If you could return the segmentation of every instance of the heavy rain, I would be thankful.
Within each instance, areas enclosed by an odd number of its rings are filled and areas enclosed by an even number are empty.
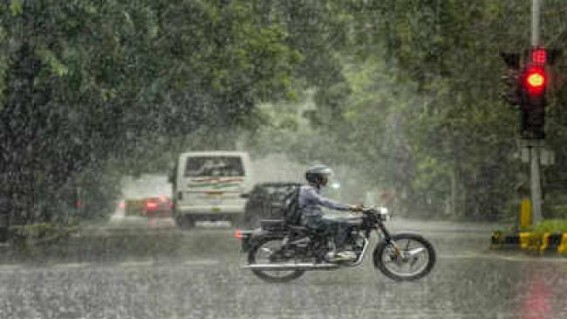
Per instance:
[[[278,1],[266,0],[2,0],[0,12],[0,319],[272,318],[567,319],[567,95],[563,48],[567,43],[567,4],[562,0],[443,1],[373,0]]]

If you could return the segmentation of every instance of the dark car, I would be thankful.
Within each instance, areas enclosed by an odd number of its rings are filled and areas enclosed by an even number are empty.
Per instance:
[[[244,224],[249,227],[253,227],[258,226],[260,220],[265,219],[282,219],[283,209],[285,205],[284,200],[287,194],[288,194],[301,185],[300,183],[288,182],[269,182],[267,183],[260,183],[255,185],[251,192],[241,195],[248,199],[245,205],[244,220]]]

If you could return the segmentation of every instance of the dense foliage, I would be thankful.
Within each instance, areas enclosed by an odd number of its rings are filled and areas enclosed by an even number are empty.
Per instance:
[[[285,95],[293,66],[300,56],[286,44],[285,29],[277,24],[263,26],[246,1],[30,1],[14,0],[0,4],[0,69],[1,79],[0,136],[2,150],[0,194],[11,199],[11,210],[24,221],[51,218],[47,210],[57,211],[73,203],[78,188],[91,184],[99,185],[83,191],[90,199],[84,205],[99,205],[97,193],[104,181],[102,172],[109,159],[138,158],[140,162],[151,161],[153,147],[160,148],[167,140],[190,134],[201,126],[220,127],[249,124],[256,100],[272,96]],[[142,166],[135,161],[120,165],[123,174],[131,167]]]
[[[0,195],[11,203],[4,208],[24,223],[57,219],[79,199],[84,200],[84,214],[91,217],[107,212],[117,175],[154,169],[171,159],[170,155],[190,145],[201,148],[234,147],[236,132],[248,131],[247,146],[259,153],[282,151],[301,162],[324,161],[334,165],[349,167],[363,188],[395,191],[397,206],[409,214],[485,218],[499,218],[514,209],[515,186],[524,179],[528,169],[517,159],[518,113],[499,100],[501,74],[505,71],[498,51],[521,51],[529,46],[530,10],[528,1],[414,1],[406,0],[364,1],[180,0],[41,1],[13,0],[0,3]],[[549,203],[567,179],[565,142],[567,118],[562,110],[567,96],[557,76],[548,109],[548,144],[556,153],[555,165],[545,169]],[[567,41],[567,23],[560,18],[567,8],[560,0],[547,0],[542,15],[544,45],[561,48]],[[553,71],[560,76],[565,63],[560,60]]]
[[[344,32],[326,33],[323,37],[337,34],[336,41],[325,41],[318,51],[336,58],[332,62],[340,65],[342,75],[323,87],[316,86],[317,94],[325,96],[316,98],[317,108],[315,112],[309,108],[304,112],[318,130],[303,130],[296,139],[286,139],[297,156],[305,161],[321,160],[358,167],[360,172],[357,178],[364,188],[394,191],[400,208],[412,215],[484,219],[502,218],[517,212],[517,185],[528,181],[528,167],[519,160],[519,112],[501,101],[498,95],[504,91],[500,78],[506,70],[498,52],[521,52],[530,46],[530,3],[481,1],[470,2],[454,1],[327,1],[323,15],[336,17],[328,29],[340,27]],[[547,204],[560,204],[565,182],[565,149],[560,146],[564,139],[566,121],[562,109],[567,97],[561,82],[565,64],[561,59],[553,68],[554,80],[549,92],[547,127],[549,148],[556,152],[555,166],[545,167],[544,190]],[[546,1],[542,16],[542,43],[549,47],[562,48],[567,40],[567,24],[559,18],[566,8],[560,1]],[[276,122],[290,133],[297,132],[287,117],[277,114]],[[266,130],[271,140],[283,131],[276,126]],[[550,206],[545,212],[552,214],[561,210]],[[318,15],[311,11],[309,22]],[[340,101],[338,107],[328,101]]]

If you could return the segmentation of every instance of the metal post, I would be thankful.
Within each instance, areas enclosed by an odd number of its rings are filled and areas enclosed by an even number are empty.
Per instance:
[[[541,207],[542,201],[541,199],[542,197],[540,178],[540,164],[539,155],[540,147],[539,143],[535,143],[530,147],[531,175],[531,184],[532,212],[533,213],[532,220],[532,224],[536,224],[543,219]]]
[[[542,220],[542,213],[541,209],[542,197],[541,189],[540,162],[539,156],[541,147],[541,143],[533,143],[530,148],[530,177],[531,181],[530,184],[532,204],[532,211],[533,215],[532,219],[532,223],[535,224]],[[541,0],[532,0],[532,36],[531,41],[532,47],[536,47],[540,45],[540,22]]]
[[[533,47],[536,47],[540,45],[540,18],[541,4],[541,0],[532,0],[532,39],[531,43]]]

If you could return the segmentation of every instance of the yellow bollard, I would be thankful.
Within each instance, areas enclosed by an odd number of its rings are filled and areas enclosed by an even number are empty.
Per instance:
[[[531,201],[528,197],[524,197],[521,202],[520,209],[519,223],[520,229],[527,229],[531,227],[532,225],[532,208]]]
[[[540,253],[543,253],[549,246],[549,238],[551,234],[552,233],[544,233],[542,237],[542,241],[539,250],[540,248]]]
[[[531,233],[529,232],[521,232],[519,233],[520,245],[521,249],[528,249],[530,246],[530,239]]]
[[[557,251],[562,254],[567,253],[567,233],[563,233],[561,244],[558,246]]]
[[[520,243],[520,247],[521,249],[530,250],[535,250],[535,251],[539,250],[543,243],[542,242],[542,237],[540,234],[531,232],[520,232],[519,235]]]

